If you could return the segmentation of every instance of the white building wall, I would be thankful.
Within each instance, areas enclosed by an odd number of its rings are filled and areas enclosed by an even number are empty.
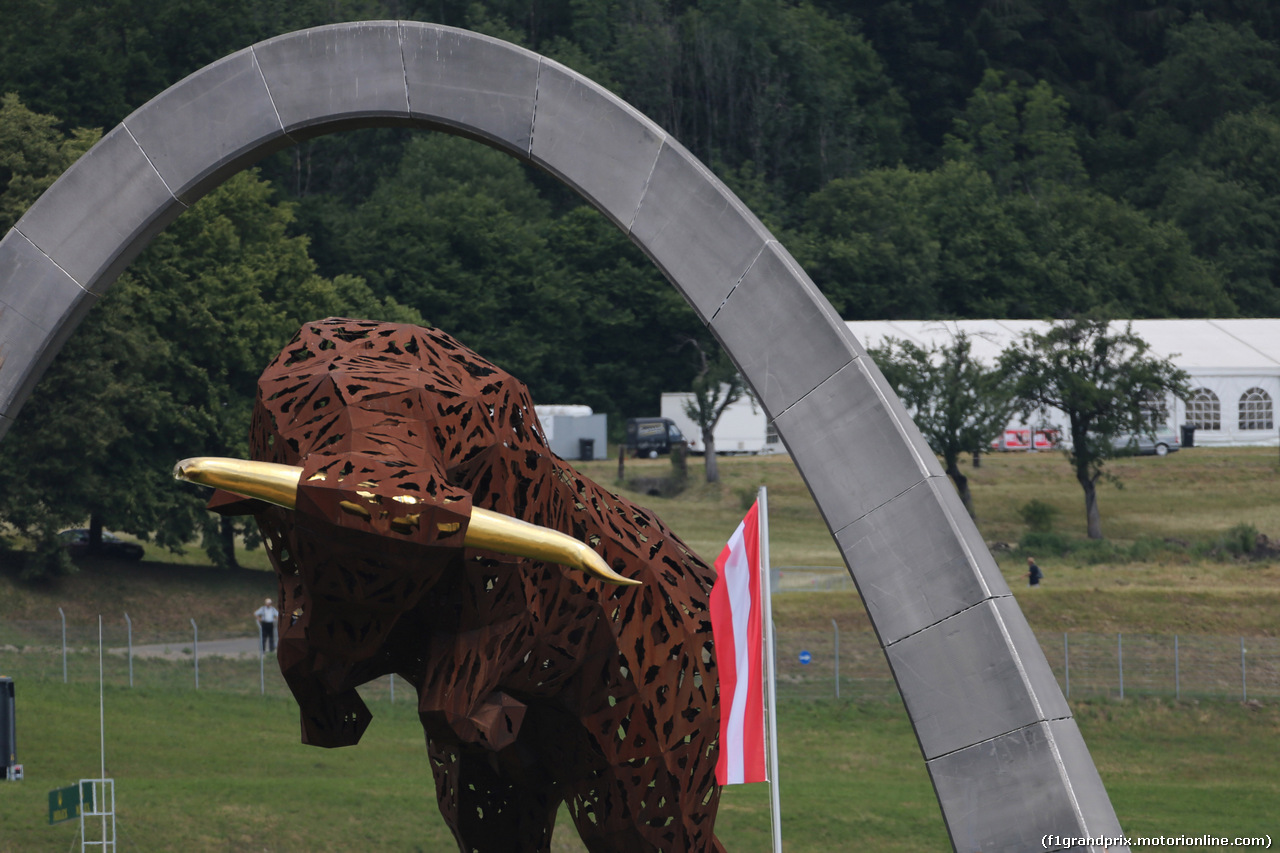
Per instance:
[[[1280,318],[1237,319],[1133,320],[1132,329],[1151,346],[1152,355],[1170,360],[1189,374],[1191,388],[1207,388],[1219,396],[1220,430],[1197,429],[1195,441],[1198,446],[1280,445],[1280,336]],[[879,346],[891,339],[909,341],[924,348],[949,342],[957,332],[963,331],[971,337],[975,359],[992,365],[1002,351],[1026,330],[1044,331],[1050,324],[1043,321],[1013,320],[961,320],[957,321],[862,321],[846,323],[855,336],[868,348]],[[1271,429],[1240,429],[1240,398],[1251,388],[1260,388],[1271,400],[1272,422]],[[1165,428],[1180,435],[1180,426],[1188,421],[1186,401],[1175,400],[1170,407],[1171,416]],[[1035,417],[1032,424],[1016,423],[1010,427],[1041,426],[1045,423],[1066,429],[1065,417],[1056,410],[1043,419]]]
[[[1222,371],[1187,371],[1192,374],[1189,383],[1193,391],[1204,387],[1218,396],[1220,429],[1214,430],[1200,428],[1196,430],[1195,443],[1199,446],[1234,446],[1257,445],[1275,446],[1280,443],[1280,434],[1277,430],[1276,407],[1280,399],[1280,377],[1249,372],[1233,373]],[[1240,403],[1245,394],[1252,388],[1261,389],[1271,399],[1272,429],[1242,429],[1240,422]],[[1176,424],[1188,423],[1186,401],[1178,400],[1176,404]]]
[[[583,405],[539,404],[534,407],[545,438],[553,453],[565,460],[577,461],[583,459],[583,445],[580,439],[588,439],[592,442],[591,459],[608,459],[607,436],[607,414],[594,414],[591,407]]]

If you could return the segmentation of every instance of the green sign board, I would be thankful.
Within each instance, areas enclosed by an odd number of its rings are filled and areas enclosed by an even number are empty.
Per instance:
[[[93,787],[91,782],[82,782],[79,786],[74,785],[54,790],[49,792],[49,825],[80,818],[82,803],[92,811],[93,805]]]

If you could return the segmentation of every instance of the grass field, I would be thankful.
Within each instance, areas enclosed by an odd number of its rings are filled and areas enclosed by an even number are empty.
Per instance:
[[[107,775],[116,778],[122,851],[352,851],[356,850],[441,851],[455,849],[437,811],[420,728],[410,703],[373,702],[375,721],[358,748],[323,751],[298,744],[296,709],[289,699],[177,690],[109,688],[106,693]],[[1280,727],[1280,707],[1246,707],[1236,703],[1182,703],[1148,700],[1076,703],[1075,712],[1126,831],[1139,834],[1276,834],[1280,784],[1272,760]],[[785,849],[798,853],[859,849],[892,853],[949,848],[917,745],[900,704],[792,702],[779,710]],[[20,695],[25,782],[0,786],[0,851],[62,851],[72,846],[76,824],[47,825],[47,791],[98,774],[98,696],[93,685],[38,682],[22,686]],[[743,786],[726,790],[717,827],[728,848],[737,853],[762,853],[770,848],[766,786]],[[554,850],[582,851],[566,815],[561,816]]]
[[[1031,592],[1024,587],[1025,553],[998,549],[1001,542],[1014,546],[1026,531],[1017,509],[1033,498],[1059,508],[1058,531],[1083,538],[1083,498],[1061,453],[1006,454],[984,457],[982,467],[970,470],[978,524],[1035,630],[1190,632],[1276,636],[1280,630],[1280,560],[1207,559],[1174,545],[1143,560],[1089,562],[1073,555],[1035,554],[1046,574],[1045,585]],[[0,571],[0,619],[55,619],[60,605],[71,622],[88,622],[98,614],[130,613],[136,624],[154,625],[157,631],[186,632],[193,617],[206,637],[241,634],[253,628],[250,613],[275,586],[261,549],[240,554],[248,568],[230,573],[200,565],[198,548],[180,558],[151,547],[146,561],[124,573],[114,564],[86,563],[82,573],[49,586],[33,587],[14,584],[12,571]],[[1280,539],[1280,454],[1271,448],[1194,448],[1166,456],[1117,460],[1111,466],[1125,487],[1102,487],[1100,501],[1104,531],[1113,543],[1169,538],[1188,543],[1209,542],[1239,524],[1250,524],[1273,540]],[[672,499],[619,491],[655,511],[707,560],[714,558],[762,483],[769,486],[773,566],[842,566],[836,547],[792,462],[781,457],[729,457],[721,460],[722,483],[711,485],[701,482],[700,460],[690,460],[690,488]],[[855,593],[780,596],[779,624],[829,626],[831,617],[853,631],[870,627]],[[660,476],[671,471],[669,460],[627,460],[627,476]],[[616,460],[583,463],[580,467],[597,481],[616,488]]]
[[[1101,486],[1099,499],[1104,536],[1124,543],[1148,536],[1186,540],[1209,539],[1240,523],[1251,524],[1261,532],[1280,536],[1280,453],[1274,448],[1193,448],[1164,457],[1134,457],[1112,461],[1108,466],[1124,487]],[[673,499],[628,494],[674,524],[680,535],[696,547],[711,552],[727,537],[722,525],[745,508],[741,501],[762,484],[769,485],[771,514],[777,519],[772,531],[776,565],[839,565],[838,556],[815,507],[788,456],[721,459],[722,484],[709,486],[700,482],[700,459],[690,459],[690,489]],[[988,542],[1016,543],[1026,529],[1017,510],[1034,498],[1058,509],[1057,529],[1067,534],[1085,536],[1083,494],[1061,452],[1046,453],[1001,453],[983,457],[981,467],[964,469],[970,478],[978,524]],[[671,467],[667,460],[627,460],[627,475],[659,475]],[[582,463],[581,468],[600,483],[614,483],[617,462]]]
[[[1104,532],[1113,544],[1124,546],[1140,540],[1177,540],[1145,560],[1089,562],[1072,555],[1034,554],[1047,576],[1043,586],[1033,591],[1024,587],[1025,554],[1015,547],[1027,530],[1017,510],[1035,498],[1058,509],[1056,531],[1084,539],[1083,495],[1062,453],[1006,453],[983,457],[981,468],[969,469],[978,525],[1035,630],[1193,632],[1272,636],[1280,632],[1280,560],[1205,559],[1183,544],[1209,543],[1237,525],[1248,524],[1273,540],[1280,539],[1280,455],[1275,448],[1193,448],[1161,458],[1139,457],[1116,460],[1109,466],[1123,487],[1102,486],[1099,497]],[[627,495],[655,510],[705,557],[717,553],[761,483],[769,486],[773,566],[843,565],[832,539],[789,457],[722,458],[719,485],[700,483],[698,460],[691,460],[689,490],[673,498]],[[851,629],[867,626],[854,593],[809,595],[791,594],[778,598],[778,624],[828,626],[832,617]],[[661,472],[671,464],[661,460],[627,460],[627,472]],[[583,465],[601,483],[616,479],[616,462]]]
[[[453,850],[437,812],[420,727],[408,701],[387,704],[385,693],[372,691],[375,723],[357,749],[320,751],[298,744],[296,710],[274,673],[266,697],[256,695],[257,662],[201,661],[202,690],[190,689],[190,663],[140,663],[146,688],[107,687],[108,774],[118,778],[123,850]],[[988,542],[1012,545],[994,552],[1033,629],[1041,631],[1201,633],[1275,638],[1280,627],[1280,562],[1207,555],[1196,548],[1242,523],[1280,539],[1280,457],[1274,449],[1193,449],[1166,457],[1123,460],[1113,466],[1126,488],[1102,490],[1103,530],[1118,547],[1145,540],[1179,540],[1144,559],[1101,560],[1036,553],[1047,582],[1031,591],[1020,580],[1026,555],[1015,548],[1026,529],[1016,510],[1033,497],[1059,508],[1058,532],[1079,537],[1083,531],[1083,498],[1060,454],[990,456],[971,474],[979,526]],[[1126,831],[1140,834],[1280,834],[1280,705],[1133,699],[1073,702],[1076,716]],[[944,826],[905,713],[899,703],[786,702],[780,712],[786,850],[948,850]],[[42,587],[18,584],[11,566],[0,566],[0,636],[16,620],[57,621],[60,606],[71,623],[88,626],[99,614],[131,613],[137,636],[183,634],[197,618],[202,638],[248,634],[253,607],[276,586],[259,551],[243,558],[256,567],[227,573],[155,552],[137,566],[87,562],[80,573]],[[47,791],[97,773],[97,692],[88,684],[97,656],[72,654],[72,685],[63,685],[35,655],[0,650],[0,673],[19,675],[20,753],[28,780],[0,787],[0,850],[68,850],[75,830],[45,825]],[[628,495],[653,508],[705,557],[714,557],[762,482],[770,487],[774,566],[837,566],[839,555],[797,473],[787,458],[722,459],[722,484],[700,484],[698,460],[691,460],[689,489],[674,498]],[[778,628],[868,630],[869,624],[855,592],[779,594],[774,601]],[[732,852],[768,850],[768,820],[764,785],[726,791],[717,828]],[[628,475],[660,476],[671,470],[667,460],[627,460]],[[581,466],[601,483],[613,485],[616,461]],[[563,816],[556,851],[581,851]],[[234,691],[202,688],[220,682],[239,684]]]

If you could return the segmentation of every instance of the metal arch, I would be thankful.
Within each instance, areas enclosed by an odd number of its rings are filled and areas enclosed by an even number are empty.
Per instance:
[[[805,478],[860,590],[904,699],[956,851],[1039,850],[1045,834],[1066,840],[1122,834],[1103,785],[1042,652],[984,544],[917,429],[865,351],[789,253],[720,181],[667,133],[602,87],[546,57],[476,33],[425,23],[382,21],[334,25],[282,35],[225,57],[184,79],[131,114],[65,173],[0,241],[0,436],[5,432],[42,373],[81,318],[152,238],[203,194],[259,158],[308,138],[354,127],[400,125],[430,128],[478,139],[554,174],[596,206],[652,258],[715,334],[756,391]]]

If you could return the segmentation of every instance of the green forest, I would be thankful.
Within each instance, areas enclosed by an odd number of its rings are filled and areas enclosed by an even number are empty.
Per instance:
[[[671,132],[718,174],[791,250],[845,319],[1056,318],[1093,310],[1118,317],[1280,316],[1280,8],[1266,0],[950,0],[186,0],[0,0],[0,222],[6,230],[56,177],[107,130],[171,84],[224,55],[280,33],[346,20],[409,19],[466,27],[542,52],[607,86]],[[435,324],[525,380],[540,403],[588,403],[613,419],[655,413],[659,392],[689,387],[710,337],[654,266],[605,219],[552,178],[473,141],[432,133],[376,128],[323,137],[274,155],[215,190],[153,242],[74,335],[0,447],[0,520],[39,541],[87,518],[176,547],[202,531],[213,546],[236,532],[211,521],[196,490],[170,481],[171,463],[184,456],[243,453],[256,375],[303,321],[334,314]]]

